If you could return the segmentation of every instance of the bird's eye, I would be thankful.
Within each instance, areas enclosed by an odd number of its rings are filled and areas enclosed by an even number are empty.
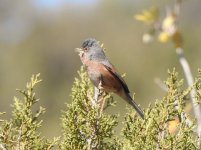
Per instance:
[[[86,52],[87,50],[88,52],[88,48],[86,46],[83,50]]]

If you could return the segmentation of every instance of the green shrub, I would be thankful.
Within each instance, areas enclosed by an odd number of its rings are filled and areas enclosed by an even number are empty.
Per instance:
[[[60,138],[56,138],[49,140],[42,136],[38,131],[42,124],[40,117],[45,111],[44,107],[40,107],[35,111],[33,111],[33,105],[40,100],[35,96],[34,87],[41,81],[39,78],[39,74],[32,76],[31,81],[27,85],[25,90],[17,90],[23,95],[23,99],[14,98],[12,117],[10,120],[0,120],[0,149],[6,150],[9,149],[18,150],[33,149],[39,150],[58,149],[70,150],[87,149],[129,149],[138,150],[145,149],[149,150],[156,149],[170,149],[175,150],[200,149],[200,142],[198,137],[194,130],[196,126],[196,121],[191,119],[185,109],[186,102],[189,94],[193,87],[183,89],[183,80],[178,80],[178,74],[173,70],[172,72],[168,72],[169,76],[166,82],[167,92],[162,100],[156,100],[154,104],[150,104],[148,108],[144,110],[145,114],[145,119],[143,120],[137,116],[134,110],[130,108],[125,116],[124,125],[121,136],[116,136],[114,133],[114,128],[121,122],[117,122],[118,115],[107,114],[103,111],[114,103],[112,96],[105,93],[104,92],[98,101],[94,101],[94,89],[82,67],[78,72],[79,77],[75,79],[71,94],[72,102],[71,104],[66,104],[66,110],[62,112],[61,122],[62,122],[62,134]],[[197,90],[196,98],[198,102],[200,102],[201,72],[200,70],[194,86]],[[170,132],[170,122],[174,122],[175,120],[174,132]],[[1,116],[5,113],[1,113],[0,116]]]

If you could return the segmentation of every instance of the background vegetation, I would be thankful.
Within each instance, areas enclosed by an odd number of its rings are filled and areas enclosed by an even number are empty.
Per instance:
[[[8,112],[2,117],[7,118],[11,117],[11,109],[10,105],[13,101],[13,95],[17,95],[15,91],[16,87],[22,88],[31,75],[40,72],[43,79],[42,83],[36,91],[41,99],[40,104],[48,109],[42,118],[44,121],[41,130],[43,135],[51,138],[54,136],[61,135],[60,124],[61,109],[65,110],[66,106],[63,104],[71,101],[69,96],[73,81],[81,64],[77,55],[74,51],[74,48],[79,47],[84,39],[90,37],[94,37],[103,42],[106,49],[107,55],[121,73],[127,72],[126,80],[131,91],[136,93],[135,97],[137,102],[143,107],[147,108],[150,102],[163,97],[165,93],[154,81],[157,77],[164,81],[167,76],[167,69],[175,67],[180,72],[180,76],[183,76],[174,48],[171,42],[162,45],[155,42],[148,45],[143,44],[141,38],[147,27],[138,22],[133,19],[134,14],[140,13],[142,9],[149,7],[152,5],[158,6],[162,11],[173,2],[171,0],[157,1],[137,1],[130,0],[120,1],[80,1],[76,2],[70,1],[58,1],[58,2],[43,0],[36,0],[23,2],[17,1],[0,1],[0,16],[1,20],[0,25],[0,62],[1,66],[0,87],[1,92],[0,97],[1,102],[0,109],[1,112]],[[196,75],[197,70],[200,66],[200,59],[201,54],[200,49],[200,22],[199,11],[201,6],[200,1],[196,0],[189,1],[184,0],[182,4],[182,12],[180,15],[180,21],[179,26],[184,38],[184,44],[185,54],[190,63],[193,74]],[[106,110],[107,113],[114,114],[120,114],[121,121],[126,111],[122,106],[126,106],[125,102],[115,97],[118,101],[116,107],[111,107]],[[120,129],[122,124],[116,128]],[[164,11],[162,15],[166,16]]]

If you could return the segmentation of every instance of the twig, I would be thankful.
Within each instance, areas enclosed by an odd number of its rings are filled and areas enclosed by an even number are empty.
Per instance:
[[[154,81],[163,91],[167,92],[168,90],[166,86],[161,80],[160,78],[155,78]]]
[[[91,145],[92,139],[90,138],[88,139],[87,140],[88,146],[87,150],[91,150]]]
[[[21,124],[20,128],[18,140],[17,147],[18,150],[20,150],[20,146],[21,138],[22,130],[22,126]]]
[[[188,63],[184,56],[183,49],[179,47],[180,48],[176,48],[176,52],[179,58],[179,61],[181,65],[184,72],[185,78],[186,76],[187,83],[189,87],[192,87],[194,83],[193,77]],[[197,133],[200,138],[201,135],[201,109],[199,104],[197,104],[195,96],[196,96],[196,91],[194,87],[193,87],[190,93],[190,96],[192,104],[195,117],[197,121]]]
[[[102,98],[100,102],[100,113],[103,112],[106,100],[105,98]]]
[[[93,105],[97,105],[98,103],[99,98],[100,94],[100,88],[99,90],[96,86],[94,89],[94,100]]]
[[[6,149],[3,145],[4,144],[0,144],[0,148],[3,150],[7,150]]]
[[[178,16],[180,13],[181,8],[182,0],[176,0],[174,7],[174,11],[176,16]]]
[[[173,40],[175,44],[176,48],[176,53],[179,59],[179,61],[182,67],[187,83],[188,86],[191,87],[192,87],[192,89],[190,93],[190,97],[193,109],[194,114],[197,121],[197,134],[200,138],[201,134],[201,109],[199,104],[197,104],[195,96],[196,96],[196,90],[193,86],[194,84],[194,80],[191,72],[190,67],[185,57],[184,58],[184,53],[182,48],[180,44],[178,45],[177,41],[175,41]],[[181,10],[181,6],[182,0],[175,0],[174,11],[174,12],[177,18],[179,15]],[[174,32],[172,35],[175,34]],[[180,41],[181,43],[181,38]]]
[[[93,139],[94,139],[99,135],[97,135],[100,123],[99,120],[100,116],[100,112],[99,111],[101,110],[97,110],[96,116],[96,120],[94,128],[95,128],[93,132],[89,138],[87,140],[88,145],[87,150],[96,149],[97,149],[98,145],[98,142],[96,142],[94,143]],[[92,99],[92,106],[94,109],[98,109],[96,108],[99,107],[99,103],[98,105],[100,94],[101,96],[101,90],[96,87],[94,89],[94,99]]]

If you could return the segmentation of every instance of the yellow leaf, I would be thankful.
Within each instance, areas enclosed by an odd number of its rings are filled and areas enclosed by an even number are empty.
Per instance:
[[[134,16],[136,20],[144,22],[147,22],[148,21],[146,16],[139,14],[140,15],[136,15]]]
[[[172,39],[175,45],[175,47],[181,47],[182,45],[182,36],[180,32],[178,31],[177,31],[172,35]]]
[[[165,32],[161,32],[158,37],[158,40],[163,43],[167,42],[169,39],[169,35]]]
[[[174,25],[176,20],[176,16],[173,14],[169,15],[163,20],[162,26],[163,30],[165,30],[169,28]]]
[[[151,8],[147,10],[143,10],[141,14],[138,14],[134,16],[135,19],[139,21],[141,21],[147,24],[151,24],[155,22],[158,18],[159,14],[158,9],[155,7],[151,7]]]
[[[168,127],[169,133],[175,133],[177,131],[177,127],[179,123],[179,121],[180,120],[176,119],[172,121],[169,121],[168,123]]]

